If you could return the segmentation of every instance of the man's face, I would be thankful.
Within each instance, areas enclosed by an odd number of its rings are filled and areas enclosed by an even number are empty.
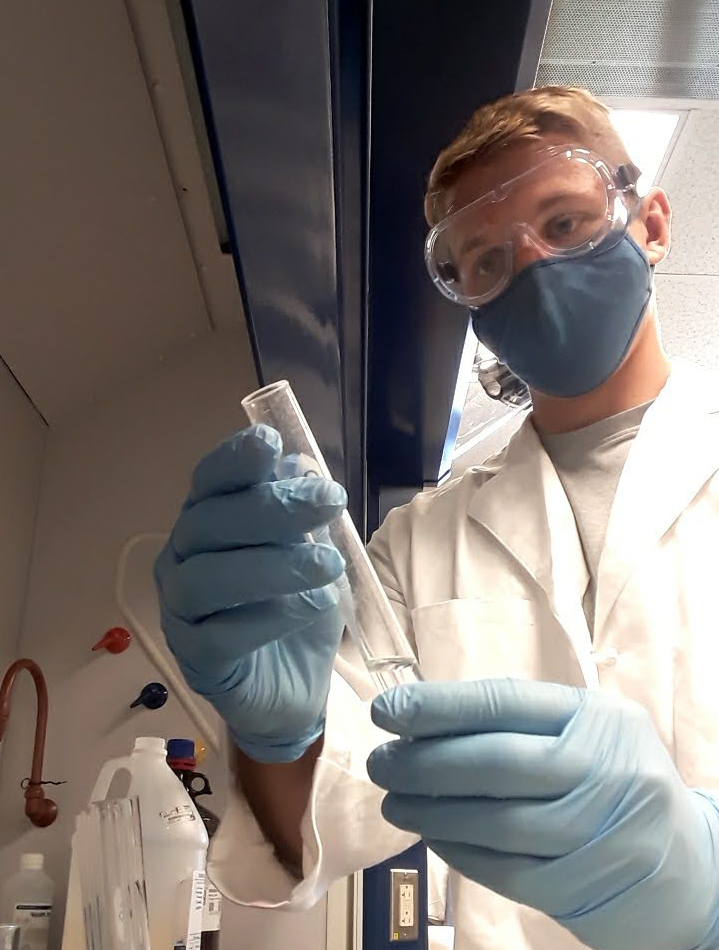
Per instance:
[[[450,215],[431,232],[427,244],[428,263],[432,277],[446,295],[473,308],[476,335],[537,394],[563,398],[585,395],[604,384],[643,338],[641,326],[651,327],[651,278],[647,266],[658,263],[668,251],[670,208],[662,189],[652,189],[641,202],[622,191],[610,166],[588,154],[582,143],[568,142],[564,134],[552,134],[535,141],[521,141],[502,150],[490,161],[477,161],[463,171],[448,194]],[[516,286],[517,296],[504,298],[504,291],[530,265],[544,259],[565,260],[565,265],[535,271],[535,279]],[[644,252],[646,262],[622,240],[627,231]],[[598,248],[586,270],[577,272],[581,258]],[[517,318],[532,314],[539,319],[526,321]]]

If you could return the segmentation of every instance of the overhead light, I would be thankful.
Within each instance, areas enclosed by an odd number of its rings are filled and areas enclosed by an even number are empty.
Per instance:
[[[638,166],[642,173],[638,183],[638,193],[643,196],[657,180],[663,168],[669,147],[672,143],[680,118],[679,113],[656,110],[614,109],[610,111],[612,122],[624,142],[633,162]]]

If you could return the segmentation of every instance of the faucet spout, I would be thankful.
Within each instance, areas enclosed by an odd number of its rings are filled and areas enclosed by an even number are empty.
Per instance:
[[[55,802],[45,796],[42,787],[42,775],[48,711],[48,699],[46,681],[38,664],[28,658],[21,658],[14,662],[8,669],[0,686],[0,742],[2,740],[10,714],[11,692],[18,673],[24,669],[30,673],[34,681],[37,695],[37,712],[31,774],[25,793],[25,814],[36,827],[47,827],[55,821],[58,813],[58,808]]]

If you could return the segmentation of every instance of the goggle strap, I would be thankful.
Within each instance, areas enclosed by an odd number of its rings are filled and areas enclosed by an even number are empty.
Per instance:
[[[627,162],[618,167],[617,172],[617,179],[619,184],[623,191],[634,191],[638,181],[641,176],[641,171],[633,162]]]

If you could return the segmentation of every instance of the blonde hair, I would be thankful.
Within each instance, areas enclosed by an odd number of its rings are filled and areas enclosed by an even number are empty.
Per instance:
[[[463,171],[473,162],[490,160],[502,149],[519,140],[538,139],[544,134],[553,132],[566,133],[568,142],[589,148],[614,167],[631,161],[623,142],[611,122],[609,109],[586,90],[572,87],[548,86],[505,96],[478,109],[454,141],[440,153],[430,174],[425,200],[425,216],[430,226],[437,224],[449,212],[448,193]]]

